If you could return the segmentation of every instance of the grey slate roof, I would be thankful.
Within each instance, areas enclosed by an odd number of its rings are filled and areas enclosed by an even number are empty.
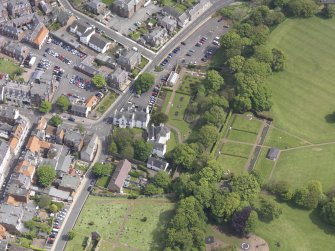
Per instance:
[[[67,141],[73,142],[77,144],[79,144],[80,143],[82,139],[82,135],[80,133],[73,131],[68,131],[65,133],[64,140]]]
[[[76,190],[80,183],[80,178],[78,176],[64,175],[62,178],[60,185],[60,186],[68,188],[75,190]]]
[[[97,136],[98,135],[94,134],[93,135],[89,141],[88,144],[86,144],[82,151],[83,152],[85,152],[90,155],[93,151],[95,147],[97,138]]]
[[[81,113],[85,114],[87,110],[87,107],[83,105],[75,104],[74,103],[71,107],[71,111],[74,112]]]
[[[7,142],[3,140],[0,139],[0,160],[2,161],[7,153],[9,148],[9,146]]]
[[[70,196],[70,192],[65,191],[54,188],[56,187],[51,187],[48,194],[49,194],[49,196],[62,199],[63,200],[67,200]]]
[[[73,157],[71,155],[67,155],[61,160],[63,161],[59,161],[58,165],[56,167],[56,171],[59,172],[64,173],[68,173],[69,171],[70,166],[73,160]]]
[[[148,160],[148,162],[146,163],[150,164],[150,165],[162,170],[165,170],[165,168],[168,163],[160,159],[152,157],[149,157]]]
[[[163,152],[165,148],[165,145],[161,143],[154,143],[153,149],[159,151]]]
[[[277,148],[273,148],[269,149],[269,150],[267,154],[267,158],[271,160],[275,160],[278,156],[279,152],[279,149]]]
[[[135,112],[135,118],[134,116],[135,121],[137,121],[146,122],[147,120],[147,114],[145,112],[139,111],[141,112]]]
[[[102,49],[108,44],[111,43],[108,40],[97,34],[95,34],[90,38],[89,43],[91,43],[96,46]]]

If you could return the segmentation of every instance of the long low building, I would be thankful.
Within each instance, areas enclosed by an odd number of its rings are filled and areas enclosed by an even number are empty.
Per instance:
[[[120,161],[117,166],[108,185],[108,190],[112,192],[121,193],[123,193],[123,187],[129,173],[132,167],[131,168],[131,164],[127,159],[123,159],[125,160]]]

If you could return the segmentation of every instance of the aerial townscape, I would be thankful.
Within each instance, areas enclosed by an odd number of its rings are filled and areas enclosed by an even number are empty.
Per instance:
[[[277,251],[316,251],[335,250],[335,39],[335,0],[255,0],[245,1],[223,0],[0,0],[0,251]]]

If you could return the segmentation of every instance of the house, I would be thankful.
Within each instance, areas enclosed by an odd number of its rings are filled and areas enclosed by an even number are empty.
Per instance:
[[[131,164],[127,159],[123,159],[125,160],[120,161],[116,167],[114,172],[108,185],[108,190],[112,192],[121,193],[123,193],[123,186],[131,169]]]
[[[25,175],[25,176],[30,178],[30,180],[32,180],[34,176],[36,167],[30,163],[26,160],[22,160],[24,161],[19,162],[15,168],[15,172],[21,174]]]
[[[22,221],[23,215],[24,212],[22,207],[6,204],[5,205],[4,203],[0,205],[0,224],[5,227],[8,232],[12,234],[18,234],[22,231],[24,226],[23,225]]]
[[[173,71],[171,71],[168,78],[166,82],[166,84],[170,86],[174,86],[177,82],[179,78],[179,74],[177,72]]]
[[[143,5],[144,4],[144,0],[117,0],[113,2],[112,7],[113,12],[114,12],[121,17],[129,18],[133,16]]]
[[[9,146],[12,153],[17,154],[17,153],[21,147],[26,136],[28,132],[28,124],[25,120],[21,119],[19,119],[16,124],[13,128],[9,141]]]
[[[275,161],[277,159],[280,152],[281,151],[277,148],[270,148],[267,154],[266,159],[267,157],[270,161],[271,160]]]
[[[7,82],[2,86],[0,88],[0,100],[3,102],[10,103],[14,105],[17,105],[21,107],[27,105],[25,106],[30,106],[31,104],[30,91],[31,86],[30,85],[26,85],[15,82],[9,81],[11,82]]]
[[[190,20],[189,15],[185,12],[184,12],[177,17],[177,22],[178,26],[182,27],[186,26],[189,22]]]
[[[85,59],[74,66],[75,69],[89,76],[89,77],[93,77],[94,75],[99,74],[99,71],[94,67],[92,65],[94,61],[94,57],[92,56],[87,56]]]
[[[9,125],[13,126],[15,125],[17,120],[19,117],[19,110],[15,109],[11,107],[0,108],[0,121],[4,123],[8,123]]]
[[[59,144],[63,144],[63,141],[65,133],[64,129],[60,126],[57,127],[56,136],[56,143]]]
[[[86,44],[84,45],[88,45],[88,44],[91,38],[95,33],[95,29],[91,28],[93,29],[89,29],[81,35],[79,39],[81,43]]]
[[[45,138],[48,140],[52,140],[53,142],[56,138],[57,127],[51,126],[52,125],[47,125],[47,126],[45,130]]]
[[[156,26],[150,33],[145,36],[145,39],[148,44],[153,47],[159,47],[161,46],[167,41],[168,37],[168,33],[166,29],[165,28],[157,27]]]
[[[147,132],[148,134],[148,140],[163,144],[167,144],[166,143],[170,138],[171,133],[169,128],[163,125],[159,126],[150,125],[148,128]]]
[[[164,156],[166,152],[167,148],[166,144],[160,143],[155,142],[153,146],[153,150],[152,153],[157,155],[159,157],[164,158]]]
[[[96,34],[95,34],[93,35],[92,35],[88,43],[88,46],[94,50],[100,53],[105,53],[109,48],[111,44],[112,43],[100,35]]]
[[[20,202],[24,203],[27,203],[29,199],[29,195],[30,191],[29,189],[31,184],[31,179],[21,173],[13,173],[10,178],[8,185],[6,186],[6,190],[7,194],[12,198],[8,198],[14,203]]]
[[[13,26],[13,23],[8,21],[7,22],[3,24],[0,28],[0,32],[1,34],[16,40],[21,40],[24,34],[24,31],[20,28]]]
[[[47,126],[48,121],[46,120],[44,116],[41,116],[37,122],[35,128],[37,130],[45,130]]]
[[[100,14],[104,13],[108,10],[107,5],[101,2],[101,0],[89,0],[91,1],[87,2],[87,8],[89,11],[94,13],[95,14]]]
[[[92,26],[81,23],[83,22],[75,21],[69,28],[70,32],[74,33],[75,34],[80,37],[84,35],[82,34],[89,32],[90,30],[94,30]]]
[[[7,10],[1,2],[0,5],[0,24],[7,22],[8,20],[9,19]]]
[[[171,33],[176,30],[177,26],[177,22],[176,19],[175,19],[170,16],[164,16],[163,18],[159,19],[159,25],[166,29],[169,33]]]
[[[0,140],[0,184],[1,186],[4,180],[4,177],[6,170],[7,165],[11,155],[10,154],[10,149],[7,142],[1,139]]]
[[[70,112],[71,111],[74,115],[83,117],[87,117],[89,112],[88,107],[87,109],[86,105],[78,104],[72,104]]]
[[[89,141],[83,148],[80,154],[80,158],[85,161],[87,162],[91,162],[93,159],[97,150],[98,146],[98,139],[97,135],[93,134],[93,135]]]
[[[51,6],[43,1],[39,1],[41,2],[39,3],[41,8],[45,15],[47,15],[51,13],[52,11],[52,10]]]
[[[57,176],[61,177],[69,173],[69,170],[73,160],[73,157],[70,155],[66,155],[64,159],[62,159],[62,160],[56,167]]]
[[[129,72],[131,72],[137,65],[141,63],[141,55],[140,53],[133,50],[130,50],[126,51],[122,54],[121,54],[117,60],[117,63],[123,68]]]
[[[119,111],[115,110],[113,118],[113,125],[117,126],[121,128],[125,128],[127,127],[132,128],[136,127],[137,128],[142,128],[146,129],[148,125],[150,120],[150,116],[148,107],[142,108],[144,107],[136,107],[133,105],[127,104],[129,105],[124,107],[119,110]]]
[[[92,111],[95,106],[96,106],[98,102],[98,98],[94,95],[92,95],[92,96],[88,98],[85,102],[85,107],[86,107],[88,112]]]
[[[40,140],[36,135],[31,135],[25,148],[33,153],[38,155],[38,154],[47,152],[50,148],[51,146],[51,144],[45,141]]]
[[[8,13],[13,17],[18,17],[30,14],[32,11],[30,3],[29,4],[28,0],[9,0],[7,4]]]
[[[72,200],[70,192],[61,190],[54,187],[51,187],[48,194],[52,199],[54,201],[68,201]]]
[[[42,101],[51,101],[53,97],[54,93],[56,89],[54,79],[53,81],[52,75],[47,75],[43,73],[39,80],[33,84],[30,90],[31,100],[32,105],[37,106],[39,106]]]
[[[147,168],[151,169],[155,171],[166,171],[166,170],[169,165],[169,163],[160,159],[152,157],[149,157],[147,163]]]
[[[53,10],[54,18],[53,20],[58,22],[61,26],[68,26],[72,24],[76,19],[74,15],[73,15],[69,12],[66,10],[62,8],[54,8]]]
[[[75,192],[79,186],[81,181],[79,176],[73,176],[66,174],[62,177],[62,178],[61,182],[58,187],[59,190],[61,190],[69,192],[71,194]]]
[[[211,6],[211,2],[208,0],[200,0],[197,4],[193,6],[188,9],[187,9],[186,13],[188,14],[190,20],[192,21],[194,20],[199,16],[207,9]]]
[[[34,47],[38,49],[42,49],[41,48],[45,43],[49,35],[49,30],[45,27],[43,23],[39,23],[30,34],[25,37],[24,40],[29,43]]]
[[[64,144],[69,147],[75,151],[79,152],[82,149],[83,145],[83,137],[80,133],[73,131],[68,131],[65,133],[64,140]]]
[[[112,88],[114,88],[120,90],[124,89],[123,86],[124,84],[128,82],[128,73],[120,68],[119,66],[109,77],[108,80],[108,82]]]
[[[25,46],[21,44],[10,41],[12,42],[8,42],[2,49],[2,53],[3,53],[8,56],[13,58],[20,62],[28,55],[29,51],[29,49]]]

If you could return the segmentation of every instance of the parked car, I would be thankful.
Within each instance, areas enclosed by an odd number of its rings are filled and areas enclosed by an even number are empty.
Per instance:
[[[68,120],[72,122],[75,122],[75,118],[71,117],[69,117]]]

